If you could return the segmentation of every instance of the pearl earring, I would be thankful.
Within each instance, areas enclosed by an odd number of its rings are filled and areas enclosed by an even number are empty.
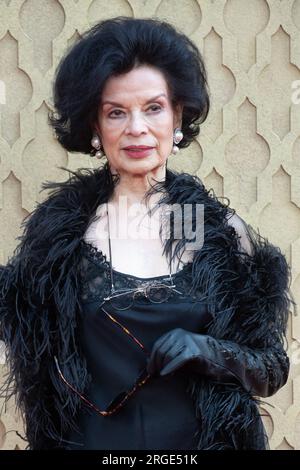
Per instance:
[[[93,139],[92,137],[91,142],[92,147],[97,150],[96,153],[93,149],[90,153],[91,157],[95,157],[99,159],[101,159],[104,155],[104,153],[102,149],[101,151],[102,145],[99,137],[95,132],[93,135]]]
[[[182,131],[178,128],[177,127],[174,131],[173,140],[174,144],[172,150],[172,154],[176,155],[179,151],[179,147],[175,144],[177,144],[183,139],[183,135]]]

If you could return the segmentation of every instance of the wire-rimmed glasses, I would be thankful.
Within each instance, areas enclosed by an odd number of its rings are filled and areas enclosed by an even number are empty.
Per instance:
[[[163,303],[167,301],[171,296],[172,292],[176,292],[182,295],[182,292],[178,290],[174,284],[165,284],[160,281],[153,281],[149,282],[142,283],[139,287],[132,289],[123,289],[113,290],[112,288],[110,295],[103,299],[113,308],[117,310],[124,310],[129,309],[133,305],[135,298],[140,298],[144,297],[152,303]]]

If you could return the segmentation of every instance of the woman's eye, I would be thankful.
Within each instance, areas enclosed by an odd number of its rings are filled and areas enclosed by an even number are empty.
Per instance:
[[[152,111],[157,111],[161,109],[161,106],[157,105],[153,105],[148,108],[154,110]]]
[[[122,113],[122,111],[120,110],[116,110],[112,111],[110,114],[109,112],[109,117],[115,117],[113,116],[117,117],[121,115],[118,113]],[[113,114],[116,113],[118,114]]]

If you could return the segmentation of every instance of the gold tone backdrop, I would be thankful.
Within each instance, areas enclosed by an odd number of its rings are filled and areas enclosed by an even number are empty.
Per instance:
[[[208,119],[201,128],[201,135],[190,147],[169,159],[169,167],[197,174],[208,188],[213,188],[217,196],[229,197],[231,207],[263,235],[282,249],[292,267],[293,278],[292,289],[296,302],[300,300],[300,29],[300,0],[110,0],[0,0],[0,232],[1,236],[0,263],[6,263],[16,245],[22,219],[35,208],[36,202],[46,198],[46,192],[39,194],[41,182],[47,180],[65,180],[67,174],[56,167],[62,165],[72,169],[96,165],[88,156],[67,153],[59,146],[47,124],[47,113],[51,106],[51,87],[56,66],[66,47],[78,39],[82,33],[97,21],[119,15],[138,17],[156,17],[167,20],[185,33],[196,43],[203,54],[207,65],[212,105]],[[291,314],[289,325],[289,352],[291,367],[289,382],[273,397],[266,398],[263,411],[272,449],[300,449],[300,318]],[[23,449],[27,445],[13,430],[18,430],[22,435],[22,424],[13,399],[10,406],[2,411],[0,423],[0,449]],[[4,354],[1,350],[0,381],[5,372]]]

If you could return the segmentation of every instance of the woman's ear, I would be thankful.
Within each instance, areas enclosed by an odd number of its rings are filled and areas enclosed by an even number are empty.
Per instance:
[[[99,135],[99,137],[101,141],[101,136],[99,128],[97,124],[96,123],[93,127],[93,132],[96,133],[97,133],[98,137]]]
[[[179,103],[175,106],[174,113],[174,128],[182,128],[182,121],[183,105]]]

